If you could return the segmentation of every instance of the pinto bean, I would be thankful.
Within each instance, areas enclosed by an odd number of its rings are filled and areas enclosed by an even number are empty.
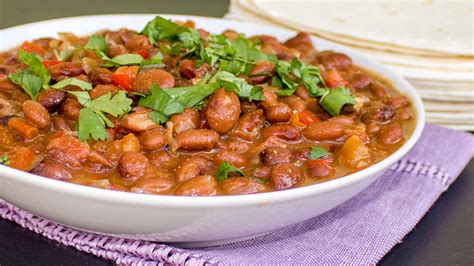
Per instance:
[[[301,138],[301,134],[299,130],[294,126],[287,124],[275,124],[263,129],[262,134],[264,138],[267,138],[271,136],[274,136],[284,140],[291,141],[296,141],[300,139]]]
[[[120,88],[114,85],[110,84],[105,84],[107,85],[99,85],[95,86],[95,88],[90,91],[89,94],[92,99],[94,99],[104,95],[110,92],[113,95],[119,91],[120,89]]]
[[[171,155],[168,151],[162,150],[155,150],[147,153],[147,159],[148,157],[150,163],[157,167],[161,169],[168,169],[172,167],[175,167],[176,165],[173,155]]]
[[[58,180],[67,180],[72,178],[72,175],[68,169],[62,165],[52,161],[46,160],[33,169],[32,172],[33,173],[41,176],[50,178]]]
[[[159,178],[155,179],[151,179],[141,180],[136,183],[134,187],[131,188],[131,192],[137,193],[156,194],[167,194],[175,184],[175,183],[172,179],[164,178]]]
[[[199,176],[205,174],[207,170],[209,170],[212,165],[209,159],[203,156],[197,155],[196,156],[188,157],[178,165],[176,169],[175,178],[177,182],[184,182],[191,179]]]
[[[233,41],[237,40],[239,37],[239,33],[233,30],[228,29],[224,31],[221,33],[229,39]]]
[[[267,180],[270,176],[270,175],[272,168],[267,166],[262,166],[254,168],[252,172],[254,177],[261,179]]]
[[[80,142],[77,138],[73,136],[66,135],[64,136],[58,137],[51,140],[46,149],[46,157],[57,162],[64,164],[70,167],[80,167],[81,163],[86,161],[90,152],[90,146],[85,142]]]
[[[257,110],[244,114],[239,120],[237,124],[233,130],[229,132],[229,136],[236,137],[249,141],[253,140],[258,137],[261,129],[264,125],[263,110],[257,108]]]
[[[224,193],[228,195],[243,195],[252,194],[271,191],[270,190],[267,185],[258,182],[251,178],[245,177],[234,177],[226,180],[221,183],[221,187]]]
[[[250,78],[252,84],[260,84],[265,82],[269,80],[274,72],[274,64],[268,61],[257,61],[252,67],[249,74]]]
[[[311,160],[307,161],[306,165],[307,167],[306,172],[309,177],[314,178],[327,178],[334,174],[335,170],[330,166],[328,162],[322,159],[319,159],[315,160]]]
[[[214,177],[210,175],[203,175],[196,177],[189,180],[184,183],[179,187],[175,191],[175,195],[184,196],[212,196],[217,195],[217,190],[218,184]]]
[[[82,67],[82,63],[64,62],[65,63],[56,64],[49,67],[48,70],[52,78],[57,81],[65,79],[65,78],[77,76],[85,73],[84,69]]]
[[[260,155],[264,164],[268,166],[272,166],[285,163],[289,163],[292,159],[293,156],[291,151],[289,149],[280,147],[267,147]]]
[[[380,123],[386,123],[390,121],[395,117],[396,113],[393,107],[384,105],[374,105],[374,106],[367,108],[361,118],[363,122],[370,122],[372,121]]]
[[[361,73],[358,73],[352,77],[352,81],[351,82],[352,86],[356,89],[363,89],[370,85],[371,81],[371,79],[369,75]]]
[[[111,76],[112,76],[112,72],[109,70],[105,68],[94,68],[88,73],[88,77],[91,82],[95,85],[104,84],[110,84],[112,83]]]
[[[170,119],[171,122],[173,122],[173,131],[178,134],[187,130],[192,129],[196,129],[198,126],[200,122],[200,112],[193,108],[187,108],[181,113],[172,115]]]
[[[294,164],[290,163],[287,163],[274,166],[271,172],[271,181],[274,186],[275,190],[283,190],[288,189],[295,186],[300,182],[301,182],[302,178],[300,171]]]
[[[82,109],[82,105],[76,100],[68,99],[65,104],[63,104],[61,108],[61,112],[64,116],[65,117],[72,120],[77,120],[79,116],[80,110]]]
[[[325,52],[318,55],[317,58],[319,62],[320,63],[324,66],[326,70],[330,70],[334,68],[338,69],[338,70],[342,69],[346,69],[352,65],[352,60],[346,55],[341,53],[331,52]]]
[[[126,41],[125,46],[128,49],[132,51],[145,50],[152,48],[152,46],[147,37],[143,35],[135,35]]]
[[[148,116],[150,111],[145,110],[141,110],[130,114],[126,115],[123,120],[122,125],[125,129],[135,132],[145,131],[146,130],[150,130],[159,127],[159,125],[153,122]]]
[[[401,125],[399,124],[392,124],[382,128],[378,134],[378,141],[384,145],[390,145],[395,144],[402,140],[403,138],[403,129]]]
[[[399,96],[395,96],[388,98],[385,102],[389,105],[396,109],[407,107],[409,104],[408,98],[405,96],[401,95]]]
[[[0,91],[16,91],[21,88],[14,83],[9,80],[8,75],[4,74],[0,74]]]
[[[377,81],[373,81],[370,85],[370,90],[375,96],[379,98],[383,98],[385,96],[389,93],[389,91],[388,87],[383,84],[382,83]]]
[[[308,91],[305,86],[301,85],[299,86],[298,86],[295,92],[295,95],[301,98],[302,100],[306,100],[310,98],[309,92]]]
[[[130,151],[131,152],[124,152],[120,160],[118,168],[120,173],[122,177],[128,179],[137,180],[145,174],[146,169],[149,165],[148,159],[145,156],[138,152],[134,152]]]
[[[304,129],[303,134],[307,139],[319,141],[324,140],[333,140],[338,138],[344,135],[344,127],[340,123],[332,121],[326,121],[313,124]]]
[[[195,62],[189,59],[185,59],[179,62],[179,72],[182,77],[189,79],[195,78],[196,76],[196,69]]]
[[[287,47],[292,48],[293,48],[299,51],[304,55],[306,55],[314,51],[314,48],[311,40],[309,35],[307,33],[299,32],[297,35],[289,39],[284,43]]]
[[[39,128],[45,128],[51,125],[51,117],[49,113],[44,106],[37,102],[32,100],[28,100],[23,103],[23,111],[25,119]]]
[[[141,132],[138,138],[144,150],[149,150],[149,151],[163,148],[166,144],[167,143],[167,139],[164,132],[164,130],[160,125],[160,127],[153,129]]]
[[[194,129],[190,130],[177,134],[174,140],[176,149],[191,150],[204,150],[211,149],[218,143],[219,135],[215,131],[204,129]]]
[[[262,104],[264,108],[268,108],[273,105],[278,103],[278,97],[273,91],[266,87],[262,90],[263,95],[263,99]]]
[[[67,98],[67,93],[63,91],[52,89],[42,89],[37,97],[37,101],[42,105],[50,112],[52,113],[56,111],[64,102]]]
[[[109,45],[107,50],[108,56],[112,58],[120,55],[127,54],[128,52],[128,50],[124,47],[126,46],[120,45]]]
[[[38,128],[29,124],[22,119],[17,117],[14,117],[9,119],[7,124],[9,129],[12,129],[17,132],[22,136],[27,139],[31,139],[36,137],[38,134]]]
[[[205,112],[205,116],[210,128],[214,130],[219,133],[225,133],[233,128],[237,122],[239,118],[240,114],[240,102],[238,96],[233,92],[228,92],[221,88],[214,93],[209,100]]]
[[[300,112],[306,109],[307,109],[308,104],[307,101],[306,101],[301,98],[297,96],[291,95],[293,96],[286,97],[283,99],[281,100],[286,104],[293,110]]]
[[[242,167],[246,165],[247,164],[247,160],[245,159],[241,153],[236,152],[232,151],[227,151],[223,150],[218,152],[215,156],[213,161],[215,165],[218,165],[224,161],[228,162],[236,167]]]
[[[265,113],[267,120],[273,123],[288,122],[291,117],[291,108],[287,105],[283,103],[279,103],[269,107]]]
[[[166,89],[174,87],[175,83],[175,79],[172,75],[165,71],[160,69],[150,69],[148,70],[139,72],[134,82],[132,87],[132,91],[137,92],[143,92],[145,93],[149,91],[152,84],[157,84],[161,89]]]
[[[60,117],[54,116],[52,119],[52,121],[53,127],[55,131],[69,131],[71,130],[67,124],[66,123],[64,119]]]

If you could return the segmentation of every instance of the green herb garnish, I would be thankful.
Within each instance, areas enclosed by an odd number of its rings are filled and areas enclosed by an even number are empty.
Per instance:
[[[8,156],[9,155],[4,155],[0,156],[0,165],[8,165],[10,164],[10,160]]]
[[[325,148],[319,147],[311,147],[310,158],[312,160],[318,159],[325,156],[329,154],[329,153]]]
[[[319,103],[327,112],[333,116],[339,115],[341,110],[344,105],[349,104],[353,105],[356,103],[354,97],[350,94],[350,90],[342,87],[337,87],[339,88],[328,90],[321,98]]]
[[[242,176],[245,176],[245,174],[238,168],[232,165],[226,161],[223,161],[223,162],[219,164],[216,174],[215,173],[217,181],[222,181],[227,179],[229,174],[233,172],[238,174]]]
[[[220,71],[214,76],[218,84],[226,89],[234,91],[240,98],[248,99],[249,101],[256,100],[263,100],[263,93],[261,87],[251,85],[247,83],[245,79],[236,77],[231,73],[224,71]]]
[[[70,85],[78,86],[79,87],[83,90],[92,90],[93,88],[91,84],[87,82],[80,80],[76,78],[67,78],[69,79],[65,79],[51,86],[51,88],[58,89],[62,89],[67,86]]]

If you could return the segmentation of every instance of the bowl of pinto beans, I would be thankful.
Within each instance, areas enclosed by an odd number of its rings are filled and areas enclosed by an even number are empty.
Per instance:
[[[35,214],[74,228],[138,239],[179,243],[188,246],[207,246],[247,239],[317,216],[351,198],[372,183],[414,146],[424,126],[423,104],[415,91],[402,77],[369,58],[342,46],[305,34],[254,24],[211,18],[174,15],[106,15],[58,19],[28,24],[2,30],[0,61],[0,195],[2,199]]]

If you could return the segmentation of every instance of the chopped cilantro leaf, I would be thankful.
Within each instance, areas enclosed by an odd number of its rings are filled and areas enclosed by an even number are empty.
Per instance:
[[[76,48],[68,47],[70,48],[65,48],[59,52],[56,50],[53,51],[54,54],[57,60],[64,62],[68,60],[74,53],[79,49],[81,48]]]
[[[261,87],[253,86],[247,83],[245,79],[236,77],[231,73],[225,71],[221,71],[216,74],[215,78],[218,84],[226,89],[234,91],[239,97],[246,99],[250,101],[255,100],[263,100],[263,93]]]
[[[341,110],[344,105],[349,104],[353,105],[356,103],[354,97],[350,94],[350,90],[342,87],[337,87],[339,88],[329,90],[322,96],[319,103],[327,112],[333,116],[338,116]]]
[[[152,44],[157,44],[157,40],[166,40],[173,41],[177,39],[180,34],[186,32],[190,32],[192,29],[185,27],[181,26],[165,18],[160,16],[156,16],[153,20],[149,21],[144,28],[140,33],[147,36]],[[180,37],[188,41],[194,37],[190,37],[186,36],[184,37]]]
[[[118,91],[113,97],[110,92],[103,95],[90,101],[87,107],[103,112],[107,113],[115,117],[121,116],[122,115],[128,113],[131,109],[132,100],[125,95],[127,94],[123,91]]]
[[[316,147],[311,147],[310,158],[312,160],[318,159],[325,156],[329,154],[329,153],[326,149],[321,147],[318,147],[314,146]]]
[[[215,175],[217,180],[222,181],[227,179],[229,174],[233,172],[238,174],[242,176],[246,176],[245,175],[241,170],[227,162],[228,161],[223,161],[223,162],[219,164],[217,171]]]
[[[144,60],[142,56],[138,54],[123,54],[115,57],[111,59],[107,57],[102,57],[102,58],[105,62],[101,65],[104,67],[115,67],[129,65],[141,65]]]
[[[91,138],[95,140],[106,140],[108,137],[107,131],[105,129],[105,123],[102,118],[91,109],[89,108],[82,108],[79,113],[77,131],[78,129],[78,136],[79,140],[84,141]]]
[[[105,39],[105,38],[95,35],[93,35],[89,37],[88,41],[84,47],[84,48],[92,50],[98,50],[104,52],[108,51],[107,50],[107,43]]]
[[[23,88],[23,89],[31,98],[35,100],[37,97],[42,87],[43,83],[43,79],[35,75],[31,74],[26,71],[20,71],[18,72],[9,74],[8,78],[14,83],[18,85]]]
[[[147,60],[143,60],[140,66],[142,68],[160,67],[163,66],[163,54],[160,52],[159,52],[153,56],[149,59]]]
[[[79,87],[83,90],[92,90],[93,88],[91,84],[87,82],[80,80],[76,78],[67,78],[69,79],[65,79],[51,86],[51,88],[58,89],[62,89],[67,86],[70,85],[78,86]]]
[[[8,165],[10,164],[10,160],[8,156],[9,155],[4,155],[0,156],[0,165]]]

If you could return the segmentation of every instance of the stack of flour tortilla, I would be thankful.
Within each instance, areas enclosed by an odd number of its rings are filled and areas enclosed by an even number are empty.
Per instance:
[[[225,17],[244,21],[264,23],[310,33],[322,38],[348,46],[375,58],[404,76],[417,90],[424,101],[427,113],[427,121],[457,129],[474,131],[474,2],[468,0],[462,1],[417,0],[407,1],[362,1],[348,0],[342,1],[298,0],[232,0],[229,12]]]

